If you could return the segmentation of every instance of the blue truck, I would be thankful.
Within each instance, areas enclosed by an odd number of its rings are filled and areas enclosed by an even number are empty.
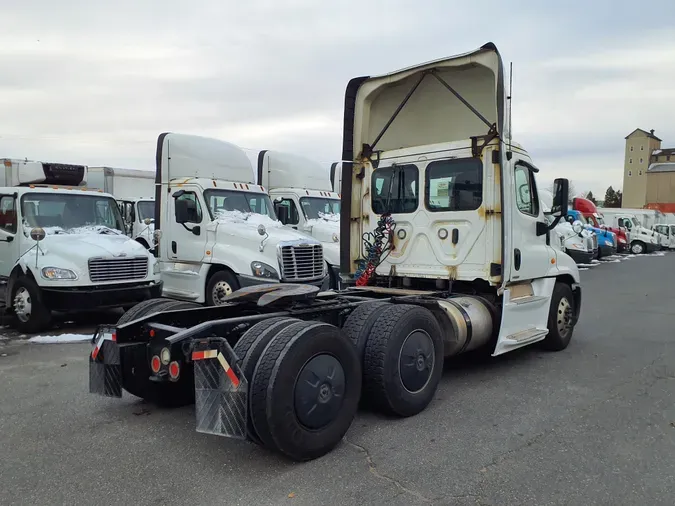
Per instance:
[[[572,223],[577,220],[581,221],[584,225],[586,229],[591,231],[597,236],[598,242],[598,250],[597,258],[614,255],[617,251],[617,239],[616,234],[608,230],[594,227],[580,211],[574,210],[568,210],[567,219],[570,223]]]

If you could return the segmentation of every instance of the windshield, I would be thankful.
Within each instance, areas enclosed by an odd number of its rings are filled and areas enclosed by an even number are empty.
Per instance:
[[[318,197],[302,197],[299,201],[304,214],[307,220],[323,218],[324,217],[330,219],[330,215],[340,215],[340,200]]]
[[[59,233],[80,232],[76,229],[84,227],[102,228],[118,231],[122,233],[124,229],[121,215],[116,201],[110,197],[100,196],[54,193],[28,193],[21,198],[21,208],[25,227],[29,228],[40,227],[46,229],[47,233]]]
[[[138,218],[141,223],[147,218],[154,219],[154,212],[155,210],[154,201],[141,201],[137,203]]]
[[[594,216],[598,224],[601,225],[605,224],[604,219],[603,217],[599,216]]]
[[[204,194],[212,219],[216,219],[224,214],[234,212],[260,214],[268,217],[273,220],[277,219],[272,206],[271,200],[267,194],[215,189],[209,189],[204,192]]]

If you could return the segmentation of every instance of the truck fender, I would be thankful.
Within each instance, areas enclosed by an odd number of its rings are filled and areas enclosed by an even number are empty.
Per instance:
[[[21,263],[17,263],[12,270],[8,279],[6,289],[6,296],[5,300],[9,302],[12,292],[15,281],[21,276],[24,275],[34,279],[34,277],[29,268]]]

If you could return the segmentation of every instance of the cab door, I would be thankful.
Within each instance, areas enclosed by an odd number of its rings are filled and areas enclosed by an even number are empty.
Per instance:
[[[510,225],[505,232],[511,236],[505,239],[505,255],[509,256],[506,282],[503,296],[502,317],[499,335],[493,356],[499,355],[544,339],[547,334],[548,318],[555,277],[548,277],[555,266],[557,256],[553,248],[549,245],[551,232],[540,205],[535,175],[538,170],[527,159],[519,158],[515,152],[511,163],[504,164],[504,209],[508,214]]]
[[[187,187],[179,188],[173,187],[167,199],[167,226],[163,226],[162,243],[166,251],[161,255],[169,261],[162,265],[162,278],[164,282],[164,291],[167,295],[199,301],[203,300],[204,285],[208,264],[204,262],[207,258],[207,235],[206,226],[210,219],[201,191]]]
[[[20,240],[17,236],[18,227],[17,206],[17,199],[15,195],[0,194],[0,281],[7,280],[19,257]]]

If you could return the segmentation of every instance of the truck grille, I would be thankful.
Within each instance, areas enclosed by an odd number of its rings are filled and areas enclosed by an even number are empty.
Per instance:
[[[597,249],[598,245],[597,240],[597,236],[594,234],[586,238],[587,244],[587,249],[592,250]]]
[[[93,282],[101,282],[140,279],[146,278],[148,274],[148,257],[134,257],[132,258],[98,259],[89,259],[88,263],[90,280]]]
[[[304,244],[280,245],[280,255],[281,277],[283,281],[298,281],[311,280],[323,277],[324,273],[324,267],[323,248],[321,244],[314,243]]]

